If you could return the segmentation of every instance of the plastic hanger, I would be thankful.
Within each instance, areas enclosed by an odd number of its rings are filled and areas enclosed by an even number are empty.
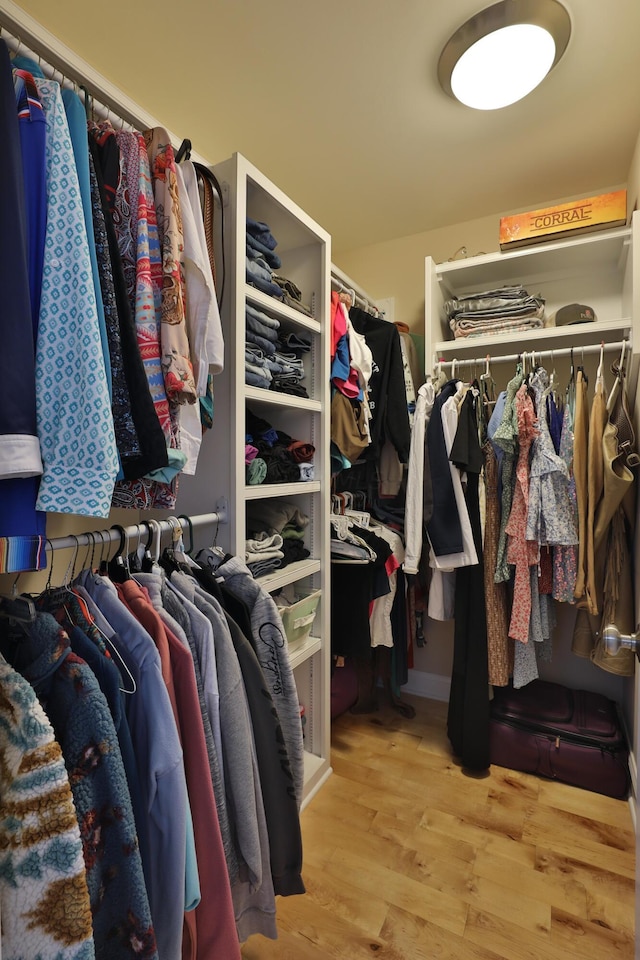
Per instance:
[[[193,524],[190,517],[184,514],[180,515],[178,519],[185,520],[187,524],[189,532],[189,541],[185,551],[188,556],[192,556],[194,547],[194,533]]]
[[[145,527],[147,531],[147,537],[141,562],[141,572],[151,572],[153,568],[153,557],[151,553],[150,548],[153,538],[153,529],[149,521],[143,520],[140,524]]]
[[[115,554],[108,564],[108,574],[111,580],[115,583],[123,583],[130,579],[130,574],[127,557],[126,559],[127,536],[125,529],[121,526],[117,524],[110,528],[119,531],[120,537],[120,542]],[[125,554],[123,557],[123,550]]]
[[[596,375],[596,382],[600,381],[603,375],[604,348],[604,341],[602,340],[600,345],[600,349],[599,362]]]

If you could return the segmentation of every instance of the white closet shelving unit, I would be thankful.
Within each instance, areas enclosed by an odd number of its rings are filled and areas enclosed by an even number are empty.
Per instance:
[[[639,228],[635,215],[633,227],[625,227],[509,251],[436,264],[430,256],[426,258],[425,315],[425,370],[431,370],[438,359],[448,360],[517,353],[523,350],[550,350],[573,347],[578,351],[582,346],[631,339],[633,351],[637,351],[640,338],[632,336],[639,321],[638,309],[634,309],[638,284],[633,284],[634,262],[638,257],[638,244],[632,245],[632,236]],[[503,334],[455,339],[444,316],[443,304],[449,299],[496,287],[521,282],[530,294],[542,296],[546,302],[546,314],[552,314],[561,306],[574,302],[590,304],[596,312],[597,322],[529,331],[521,335]],[[637,367],[635,353],[630,384],[634,387]]]
[[[425,370],[431,371],[439,360],[459,360],[516,355],[524,351],[548,351],[574,349],[574,363],[585,365],[593,377],[599,357],[591,353],[581,356],[581,348],[628,340],[632,356],[628,364],[628,392],[632,407],[636,396],[640,355],[640,293],[640,213],[634,213],[631,226],[613,229],[510,251],[437,264],[430,257],[426,258],[425,281]],[[450,298],[520,282],[530,294],[544,297],[546,314],[550,315],[561,306],[575,302],[593,306],[597,318],[595,322],[529,331],[520,335],[496,335],[454,339],[444,315],[443,305]],[[621,703],[630,735],[635,727],[636,698],[633,680],[624,680],[602,671],[585,660],[576,657],[569,651],[574,608],[560,603],[554,643],[553,662],[544,668],[544,677],[573,686],[581,685],[600,691]],[[501,389],[515,368],[513,363],[492,366],[492,372]],[[609,350],[606,355],[605,376],[611,386],[609,365],[616,356]],[[564,372],[570,368],[565,355],[557,365]],[[465,379],[470,375],[468,366],[463,368]],[[545,354],[544,365],[550,364],[549,354]]]
[[[203,445],[197,479],[184,479],[179,504],[182,511],[203,500],[204,488],[229,491],[228,522],[219,532],[219,543],[237,556],[245,555],[247,503],[261,499],[288,499],[311,518],[304,539],[311,556],[259,580],[270,594],[293,582],[299,590],[321,589],[321,598],[310,638],[290,653],[300,701],[305,706],[305,803],[329,775],[330,719],[330,598],[329,519],[330,491],[329,432],[330,236],[242,155],[236,154],[213,168],[223,193],[224,232],[226,272],[222,314],[226,348],[226,370],[215,382],[213,441]],[[245,307],[247,303],[279,320],[283,331],[311,334],[312,350],[304,355],[306,399],[244,384]],[[312,442],[315,448],[313,481],[249,486],[245,481],[245,415],[246,408],[296,439]],[[294,281],[302,292],[302,301],[312,307],[313,319],[258,290],[245,282],[246,216],[267,223],[278,243],[276,252],[283,262],[278,273]]]

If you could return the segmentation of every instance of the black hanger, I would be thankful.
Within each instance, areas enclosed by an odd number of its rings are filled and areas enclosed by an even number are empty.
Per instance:
[[[184,138],[175,156],[175,160],[176,164],[180,163],[183,159],[188,161],[191,157],[192,143],[189,138]]]
[[[186,515],[179,515],[178,519],[184,519],[187,524],[189,532],[189,541],[188,545],[185,550],[186,554],[191,557],[193,553],[194,543],[193,528],[193,524],[190,517]]]
[[[111,580],[116,583],[123,583],[130,579],[130,573],[127,560],[123,555],[123,551],[126,543],[126,536],[124,528],[116,523],[110,528],[118,530],[120,537],[120,543],[114,556],[108,563],[108,574]]]
[[[142,572],[152,572],[154,561],[150,549],[153,538],[154,531],[149,521],[144,520],[140,523],[147,528],[148,533],[143,556],[141,562],[141,568]]]
[[[33,623],[36,618],[36,608],[32,599],[25,595],[17,595],[8,596],[0,595],[0,617],[5,618],[18,623],[24,624]]]

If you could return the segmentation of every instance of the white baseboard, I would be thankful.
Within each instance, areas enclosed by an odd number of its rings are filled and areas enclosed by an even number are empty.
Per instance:
[[[430,699],[447,702],[449,698],[451,679],[447,676],[410,669],[408,672],[408,681],[406,685],[403,685],[402,690],[407,693]]]

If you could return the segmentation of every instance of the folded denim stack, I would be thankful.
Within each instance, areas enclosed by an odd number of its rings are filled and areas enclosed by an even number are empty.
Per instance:
[[[245,460],[247,483],[277,483],[298,482],[302,480],[313,479],[313,469],[311,461],[316,449],[311,443],[294,439],[284,432],[275,430],[270,424],[247,409],[246,414]],[[247,453],[250,449],[251,460],[247,461]],[[261,463],[266,464],[263,471]],[[256,466],[257,461],[261,462]]]
[[[245,342],[245,383],[249,385],[269,389],[272,382],[272,374],[268,367],[263,351],[248,342]]]
[[[245,382],[250,385],[269,389],[272,382],[272,372],[267,360],[275,355],[278,345],[280,322],[248,304],[245,309]]]
[[[280,257],[274,252],[277,242],[271,232],[269,224],[246,217],[246,279],[248,283],[265,293],[282,301],[284,300],[284,293],[281,287],[272,280],[273,269],[278,269],[281,265]]]
[[[541,328],[544,324],[544,308],[545,302],[542,298],[530,296],[520,284],[485,291],[447,301],[444,305],[444,311],[455,339],[501,333],[516,333]]]
[[[305,377],[305,373],[302,355],[311,349],[311,340],[302,334],[292,333],[286,334],[279,335],[276,353],[270,358],[269,367],[272,377],[271,389],[301,397],[309,397],[308,393],[302,382]]]
[[[311,318],[313,317],[310,307],[302,302],[302,292],[292,280],[274,273],[271,280],[282,289],[284,301],[290,306]]]

